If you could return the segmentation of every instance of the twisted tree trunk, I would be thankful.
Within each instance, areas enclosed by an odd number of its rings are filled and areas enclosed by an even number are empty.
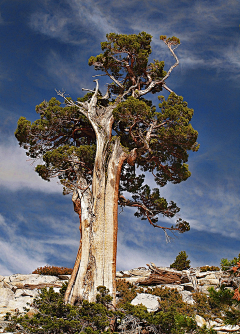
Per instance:
[[[113,303],[115,303],[116,287],[116,255],[117,249],[118,213],[118,197],[119,183],[122,165],[128,155],[123,150],[118,138],[111,145],[111,152],[110,156],[106,152],[109,141],[107,134],[101,135],[98,132],[97,139],[97,148],[94,171],[93,175],[92,190],[88,187],[86,182],[79,173],[78,178],[78,188],[73,195],[73,200],[75,208],[80,217],[80,226],[81,240],[76,260],[73,271],[65,296],[65,303],[69,303],[74,304],[77,299],[86,299],[91,302],[96,300],[97,286],[104,286],[109,290],[110,294],[113,298]]]

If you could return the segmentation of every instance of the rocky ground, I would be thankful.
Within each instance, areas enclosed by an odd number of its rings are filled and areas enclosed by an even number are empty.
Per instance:
[[[177,289],[186,303],[193,304],[192,291],[199,291],[208,294],[208,287],[218,287],[223,283],[227,285],[230,289],[234,289],[239,282],[236,282],[226,274],[220,271],[214,272],[215,271],[200,272],[200,268],[192,268],[188,270],[178,271],[168,268],[157,267],[149,264],[149,268],[139,268],[126,271],[117,272],[117,279],[123,279],[134,284],[140,284],[145,287],[158,286]],[[69,280],[70,275],[48,276],[34,274],[25,275],[17,274],[9,276],[0,276],[0,332],[3,332],[7,324],[4,318],[6,313],[23,312],[28,302],[31,306],[32,301],[38,294],[40,289],[44,287],[52,287],[58,293],[63,283]],[[240,333],[240,326],[227,326],[222,323],[221,319],[214,319],[214,321],[208,321],[197,315],[196,320],[199,326],[206,324],[208,328],[212,327],[220,333]],[[155,312],[159,307],[159,297],[144,293],[140,293],[132,302],[133,305],[141,304],[145,305],[149,312]]]

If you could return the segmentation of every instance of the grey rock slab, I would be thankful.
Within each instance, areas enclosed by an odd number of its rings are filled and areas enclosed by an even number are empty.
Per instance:
[[[130,271],[126,270],[127,271],[122,271],[120,272],[124,275],[126,275],[130,276]]]
[[[5,307],[7,307],[10,300],[14,299],[14,293],[11,289],[7,288],[0,288],[0,308]]]
[[[116,277],[121,278],[123,277],[123,274],[120,272],[116,272]]]
[[[205,325],[207,326],[207,321],[202,317],[198,315],[195,315],[195,320],[198,326],[201,327]]]
[[[27,275],[15,274],[16,275],[6,276],[4,280],[4,281],[6,284],[10,284],[14,286],[16,286],[20,288],[24,286],[25,285],[32,285],[45,284],[58,283],[62,281],[58,278],[59,277],[47,275],[31,274]]]
[[[33,297],[27,296],[22,296],[13,300],[10,300],[8,304],[8,308],[12,310],[13,311],[17,309],[18,309],[20,313],[24,312],[24,308],[26,307],[29,308],[29,305],[26,304],[29,303],[31,305],[34,299]]]
[[[60,281],[58,277],[54,276],[46,275],[41,275],[33,274],[29,276],[28,277],[26,280],[24,280],[25,285],[28,284],[34,285],[43,284],[55,283]],[[37,276],[32,276],[35,275]]]
[[[224,332],[231,333],[231,332],[235,332],[239,331],[240,327],[238,325],[234,326],[230,325],[225,325],[223,326],[217,326],[213,327],[213,330]]]
[[[196,274],[196,277],[199,278],[203,278],[207,276],[207,272],[200,272]]]
[[[151,274],[151,271],[145,268],[146,269],[142,268],[140,269],[135,269],[129,270],[130,275],[136,276],[147,277]]]
[[[219,279],[213,278],[206,278],[208,277],[201,279],[198,280],[198,285],[219,285]]]
[[[155,287],[163,288],[176,289],[178,292],[183,291],[184,287],[181,285],[165,284],[167,285],[158,285]]]
[[[188,303],[186,304],[194,305],[195,303],[194,298],[193,300],[192,293],[189,291],[179,291],[180,295],[181,294],[183,302]]]
[[[3,281],[5,277],[1,275],[0,276],[0,282],[2,282]]]
[[[35,298],[36,297],[39,295],[39,290],[37,289],[27,290],[29,289],[17,289],[15,293],[15,298],[18,298],[23,296],[27,296]]]
[[[123,277],[124,280],[130,283],[140,283],[140,284],[142,283],[140,282],[145,280],[145,277],[141,277],[133,276],[131,277]]]
[[[205,278],[206,279],[216,279],[217,277],[215,273],[210,273],[206,275]]]
[[[36,277],[40,275],[36,274],[32,274],[26,275],[18,274],[14,274],[8,277],[9,282],[16,282],[28,280],[31,277]]]
[[[141,305],[141,304],[146,307],[148,312],[156,312],[159,308],[160,304],[159,303],[160,297],[158,296],[153,295],[144,293],[141,293],[137,295],[131,302],[132,305]]]

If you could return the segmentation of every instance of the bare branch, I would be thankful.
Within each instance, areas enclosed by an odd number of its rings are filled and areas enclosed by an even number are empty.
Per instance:
[[[124,87],[113,75],[109,74],[107,70],[105,70],[106,74],[120,87],[123,89],[124,89]]]
[[[92,77],[105,76],[108,74],[96,74],[98,75],[93,75]]]
[[[157,224],[152,222],[151,219],[147,213],[146,212],[147,218],[149,222],[153,227],[163,229],[165,232],[165,230],[176,231],[174,230],[178,231],[179,230],[178,228],[170,227],[171,228],[167,227],[160,226]]]
[[[136,95],[139,95],[139,92],[136,94],[136,92],[134,92],[134,89],[137,88],[140,80],[140,79],[138,76],[137,83],[129,88],[122,96],[122,98],[126,97],[124,96],[127,95],[132,91],[132,96],[134,97]]]
[[[101,98],[104,99],[109,99],[110,95],[109,97],[109,87],[107,87],[107,91],[106,94]]]
[[[76,103],[72,100],[70,100],[65,96],[65,92],[63,92],[55,90],[57,94],[58,95],[62,97],[63,98],[64,98],[66,105],[70,106],[74,106],[78,108],[81,113],[86,116],[87,116],[87,114],[86,110],[88,107],[88,105],[86,103],[78,101]],[[84,108],[81,108],[82,107]]]
[[[168,87],[167,87],[165,83],[163,84],[162,85],[163,89],[164,88],[171,93],[174,92]]]
[[[172,45],[176,45],[174,44],[172,44],[172,43],[165,40],[164,41],[164,42],[168,47],[174,58],[175,58],[176,62],[175,64],[171,66],[166,75],[161,81],[164,82],[170,75],[170,74],[175,67],[179,65],[179,61],[177,56],[176,55],[174,51],[178,45],[173,49],[172,50]]]
[[[152,81],[146,89],[142,90],[139,91],[138,94],[140,96],[144,95],[150,92],[155,86],[160,85],[164,88],[170,92],[174,92],[171,89],[166,86],[165,81],[170,75],[172,71],[175,67],[179,65],[179,61],[174,51],[178,45],[174,48],[171,47],[176,44],[174,44],[168,41],[164,40],[164,42],[167,46],[172,54],[176,61],[174,65],[171,66],[164,78],[158,81]]]
[[[92,107],[96,107],[97,103],[97,97],[99,89],[99,84],[98,79],[93,80],[96,82],[96,87],[93,95],[91,99],[89,104],[90,108]]]
[[[88,89],[82,88],[82,91],[88,91],[94,93],[95,93],[95,90]]]
[[[139,207],[148,212],[151,214],[153,214],[152,211],[147,208],[144,204],[137,202],[135,202],[125,198],[123,195],[120,195],[119,198],[120,202],[120,206],[121,204],[125,206],[135,207]]]

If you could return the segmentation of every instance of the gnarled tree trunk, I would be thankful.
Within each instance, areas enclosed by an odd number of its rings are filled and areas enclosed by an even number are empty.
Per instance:
[[[93,176],[92,189],[88,187],[86,181],[78,174],[78,188],[73,195],[73,201],[75,204],[75,209],[79,214],[81,223],[80,224],[81,241],[73,271],[65,296],[65,302],[73,304],[78,299],[86,299],[91,302],[96,300],[97,286],[104,286],[108,289],[113,298],[113,303],[115,303],[116,287],[116,280],[115,282],[116,270],[117,236],[118,224],[118,197],[119,183],[122,165],[128,154],[124,152],[120,144],[120,140],[116,139],[111,145],[111,155],[106,152],[110,137],[106,136],[106,132],[103,131],[103,134],[97,133],[97,149]]]

